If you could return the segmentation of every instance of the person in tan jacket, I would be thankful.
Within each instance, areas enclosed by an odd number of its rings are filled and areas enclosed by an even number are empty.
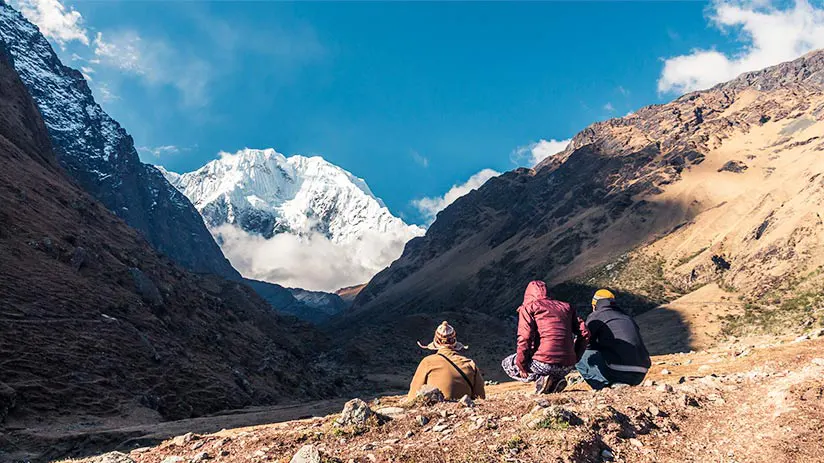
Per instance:
[[[438,388],[443,393],[445,400],[459,400],[465,395],[474,398],[485,399],[484,380],[474,361],[458,353],[468,347],[457,341],[455,329],[445,321],[435,331],[434,340],[427,345],[417,344],[422,348],[437,352],[426,357],[420,362],[410,386],[408,398],[413,401],[421,387],[425,385],[430,385]]]

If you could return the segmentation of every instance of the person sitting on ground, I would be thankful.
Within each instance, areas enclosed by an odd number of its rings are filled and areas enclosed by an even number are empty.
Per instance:
[[[425,385],[430,385],[439,389],[443,393],[445,400],[460,400],[465,394],[471,398],[485,398],[484,381],[480,371],[474,361],[457,353],[469,347],[457,341],[457,336],[454,328],[445,321],[435,330],[434,340],[426,346],[418,342],[419,347],[437,352],[422,359],[411,382],[408,398],[413,401],[421,387]]]
[[[588,317],[586,323],[591,335],[589,346],[576,366],[582,377],[592,388],[597,390],[619,383],[631,385],[638,385],[642,383],[651,364],[650,357],[642,339],[639,328],[631,316],[618,307],[613,293],[605,289],[599,289],[591,300],[593,311]]]
[[[565,376],[574,368],[577,358],[573,333],[585,343],[589,336],[585,325],[568,303],[548,298],[546,284],[542,281],[533,281],[528,284],[522,305],[518,307],[519,319],[517,337],[517,352],[502,360],[502,366],[507,375],[516,380],[524,382],[535,381],[536,393],[560,392],[568,385]]]

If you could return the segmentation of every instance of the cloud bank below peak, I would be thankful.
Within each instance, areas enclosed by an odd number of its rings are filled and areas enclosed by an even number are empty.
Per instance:
[[[733,30],[739,32],[742,45],[738,51],[726,54],[714,49],[695,49],[691,53],[666,59],[657,85],[659,93],[684,93],[707,88],[732,79],[743,73],[765,68],[783,62],[792,60],[810,51],[824,47],[824,8],[819,8],[805,0],[796,0],[794,4],[781,4],[768,0],[752,0],[743,2],[721,1],[713,4],[708,18],[711,25],[724,31]]]

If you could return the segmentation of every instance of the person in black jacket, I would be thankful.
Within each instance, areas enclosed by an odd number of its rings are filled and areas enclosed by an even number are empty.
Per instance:
[[[651,364],[650,357],[641,337],[638,326],[633,319],[616,305],[614,293],[602,288],[596,292],[592,300],[593,311],[586,320],[587,327],[591,334],[589,345],[576,367],[583,378],[593,389],[602,389],[616,383],[638,385],[642,383]]]

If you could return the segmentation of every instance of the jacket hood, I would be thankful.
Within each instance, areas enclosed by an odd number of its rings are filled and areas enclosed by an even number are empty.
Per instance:
[[[529,283],[527,287],[525,292],[523,304],[525,305],[533,302],[547,298],[547,290],[545,282],[536,280]]]

